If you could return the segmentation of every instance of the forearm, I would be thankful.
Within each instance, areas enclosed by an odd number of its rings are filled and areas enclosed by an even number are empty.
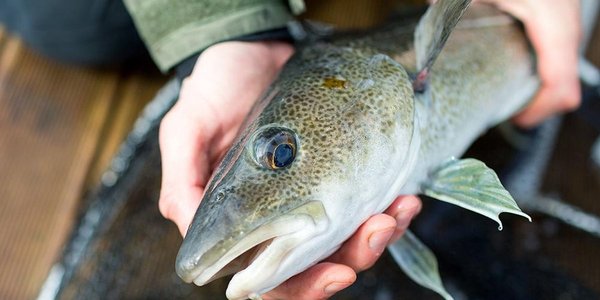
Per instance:
[[[135,22],[139,32],[158,66],[162,71],[166,71],[184,59],[216,43],[252,33],[284,27],[286,23],[293,19],[293,14],[303,11],[303,2],[296,0],[285,1],[281,0],[139,0],[124,0],[125,3]]]

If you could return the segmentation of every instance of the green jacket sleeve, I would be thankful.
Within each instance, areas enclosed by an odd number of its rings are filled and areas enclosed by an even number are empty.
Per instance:
[[[293,19],[293,14],[297,14],[303,11],[304,5],[302,0],[229,0],[124,0],[142,38],[145,42],[154,60],[162,71],[167,71],[185,58],[198,52],[215,43],[247,34],[284,27],[287,22]]]

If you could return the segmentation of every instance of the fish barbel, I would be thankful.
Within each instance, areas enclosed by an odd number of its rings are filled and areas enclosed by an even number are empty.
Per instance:
[[[485,9],[474,10],[457,24],[469,1],[442,0],[431,6],[419,22],[406,22],[363,34],[343,35],[317,39],[299,48],[260,100],[254,105],[235,142],[215,171],[178,254],[176,265],[177,272],[184,281],[203,285],[219,277],[235,273],[225,293],[229,299],[256,298],[330,255],[371,216],[385,210],[398,195],[422,193],[485,215],[501,224],[498,215],[504,211],[524,216],[492,170],[474,159],[457,160],[475,138],[488,128],[509,117],[525,105],[539,86],[533,57],[522,31],[510,18]],[[450,299],[439,279],[435,257],[410,232],[389,248],[405,272],[416,281]]]

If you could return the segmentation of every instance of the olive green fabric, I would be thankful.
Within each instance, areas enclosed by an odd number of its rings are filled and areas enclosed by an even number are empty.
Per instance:
[[[162,71],[166,71],[187,57],[196,53],[217,42],[252,33],[283,27],[297,14],[304,10],[304,4],[302,0],[289,0],[289,2],[282,0],[124,0],[126,5],[134,20],[138,29],[157,65]]]

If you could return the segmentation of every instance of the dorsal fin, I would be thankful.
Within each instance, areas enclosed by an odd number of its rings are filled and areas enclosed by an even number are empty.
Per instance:
[[[468,6],[472,0],[439,0],[431,5],[420,20],[415,31],[415,49],[417,70],[417,74],[413,84],[415,91],[421,91],[424,89],[430,68],[443,47],[447,39]]]

